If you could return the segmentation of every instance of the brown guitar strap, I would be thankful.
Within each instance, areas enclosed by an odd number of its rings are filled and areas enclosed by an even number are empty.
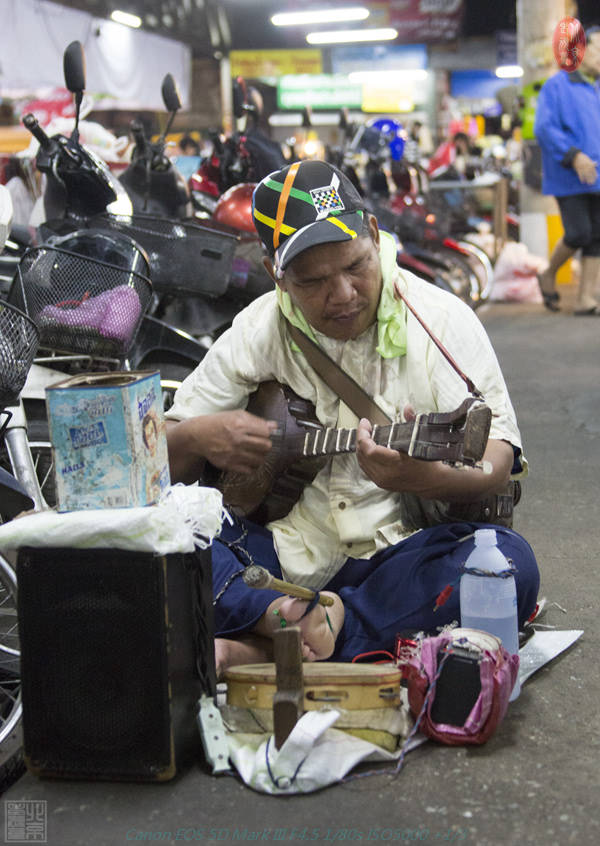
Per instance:
[[[304,354],[308,362],[328,386],[333,389],[353,412],[360,418],[367,418],[372,424],[385,425],[391,423],[391,419],[360,386],[360,385],[341,368],[314,342],[300,330],[287,320],[287,329]]]

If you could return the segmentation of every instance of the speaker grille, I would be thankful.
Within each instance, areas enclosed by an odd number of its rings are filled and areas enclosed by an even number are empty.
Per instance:
[[[113,550],[21,549],[17,567],[22,659],[24,742],[28,766],[40,774],[151,779],[173,776],[179,730],[196,751],[195,705],[202,691],[212,692],[214,686],[212,618],[203,611],[207,597],[193,595],[210,585],[210,563],[194,555],[156,556]]]

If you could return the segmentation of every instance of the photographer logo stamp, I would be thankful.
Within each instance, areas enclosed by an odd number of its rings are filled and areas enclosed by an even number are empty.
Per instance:
[[[5,843],[47,843],[47,802],[43,800],[31,800],[13,801],[5,800]]]

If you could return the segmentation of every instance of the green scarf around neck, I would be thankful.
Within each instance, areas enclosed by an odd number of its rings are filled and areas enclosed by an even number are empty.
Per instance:
[[[406,308],[404,302],[394,297],[394,282],[400,271],[396,262],[397,247],[393,236],[380,230],[380,263],[383,280],[382,289],[377,312],[378,345],[376,350],[382,358],[398,357],[406,354]],[[293,305],[288,293],[282,291],[277,284],[276,293],[281,312],[294,326],[298,328],[312,340],[316,342],[314,332],[299,308]],[[297,352],[300,348],[291,340],[291,348]]]

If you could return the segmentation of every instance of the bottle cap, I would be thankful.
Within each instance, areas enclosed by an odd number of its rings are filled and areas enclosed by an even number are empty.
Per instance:
[[[477,529],[474,534],[475,546],[491,546],[496,544],[496,533],[495,529]]]

